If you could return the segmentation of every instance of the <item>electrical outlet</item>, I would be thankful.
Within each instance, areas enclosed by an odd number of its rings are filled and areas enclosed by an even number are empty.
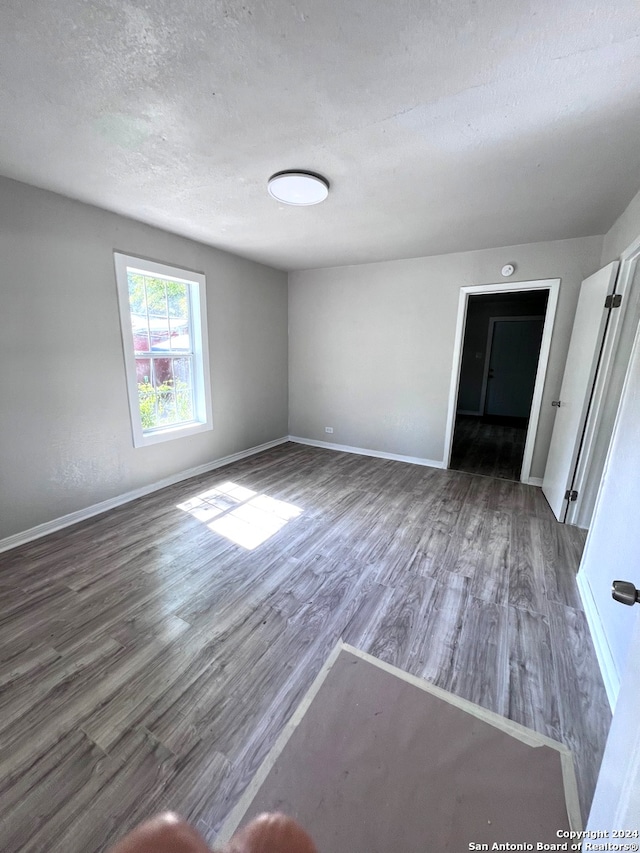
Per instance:
[[[332,434],[334,431],[333,427],[326,426],[325,429],[325,433]]]

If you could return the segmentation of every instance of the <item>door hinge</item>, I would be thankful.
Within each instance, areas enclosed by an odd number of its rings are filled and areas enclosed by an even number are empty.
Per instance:
[[[621,306],[622,300],[622,294],[611,294],[606,297],[605,302],[605,308],[617,308]]]
[[[564,497],[566,501],[574,502],[577,500],[578,496],[578,492],[575,490],[567,490]]]

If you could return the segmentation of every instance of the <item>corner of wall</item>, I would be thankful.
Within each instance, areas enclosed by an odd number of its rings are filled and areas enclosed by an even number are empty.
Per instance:
[[[604,236],[601,257],[601,267],[612,261],[619,258],[624,251],[636,240],[640,237],[640,189]]]

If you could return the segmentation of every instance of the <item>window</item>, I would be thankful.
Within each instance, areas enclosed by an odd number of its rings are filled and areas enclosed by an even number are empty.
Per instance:
[[[124,353],[134,445],[141,446],[186,436],[212,428],[209,370],[206,323],[205,279],[203,275],[121,254],[114,253]]]

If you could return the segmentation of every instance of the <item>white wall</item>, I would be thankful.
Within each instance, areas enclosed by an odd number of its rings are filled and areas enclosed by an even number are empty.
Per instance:
[[[507,262],[516,263],[518,281],[562,277],[562,282],[531,475],[542,478],[553,424],[551,401],[559,391],[580,282],[598,268],[603,237],[584,238],[365,265],[295,272],[289,275],[289,372],[290,400],[289,431],[292,435],[437,461],[442,461],[459,290],[461,286],[501,282],[500,269]],[[334,426],[334,435],[326,436],[324,426]]]
[[[640,190],[635,196],[604,237],[602,253],[600,266],[604,266],[611,261],[617,259],[620,255],[634,240],[640,236]]]
[[[0,179],[0,539],[182,471],[287,434],[287,287],[286,274],[95,208],[16,182]],[[128,408],[113,261],[113,249],[206,273],[214,420],[214,431],[145,448],[133,448]]]

